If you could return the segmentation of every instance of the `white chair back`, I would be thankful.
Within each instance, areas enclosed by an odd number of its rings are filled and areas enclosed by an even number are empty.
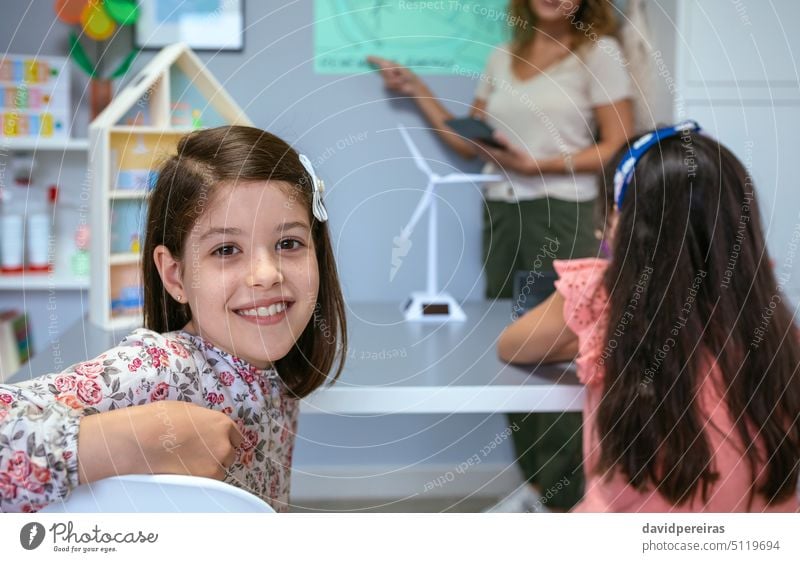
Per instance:
[[[40,513],[86,513],[109,512],[125,513],[138,512],[169,513],[275,513],[271,506],[256,496],[231,485],[212,479],[191,476],[173,475],[127,475],[108,478],[79,486],[63,501],[51,504],[42,509]]]

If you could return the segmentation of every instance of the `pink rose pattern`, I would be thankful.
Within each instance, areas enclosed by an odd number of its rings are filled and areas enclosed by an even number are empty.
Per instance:
[[[80,414],[58,402],[51,407],[40,411],[26,401],[18,400],[22,397],[20,392],[5,386],[2,395],[12,397],[10,402],[0,399],[1,416],[0,429],[0,510],[5,511],[36,512],[49,502],[65,496],[78,482],[77,456],[72,452],[77,448],[77,438],[80,419]]]
[[[150,394],[151,401],[167,400],[169,394],[169,385],[164,382],[159,382],[155,387]]]
[[[119,345],[93,360],[74,365],[61,373],[47,375],[16,385],[0,385],[0,511],[34,512],[51,502],[65,498],[78,483],[77,464],[77,434],[81,416],[167,399],[188,401],[223,412],[235,420],[244,440],[225,481],[260,496],[278,511],[288,510],[291,461],[297,424],[298,402],[290,396],[276,371],[259,369],[215,347],[208,341],[183,331],[161,334],[140,328],[131,333]]]
[[[75,366],[75,373],[82,376],[89,378],[94,378],[103,373],[105,369],[101,363],[94,361],[82,363]]]
[[[89,379],[79,380],[76,386],[76,395],[80,401],[87,405],[94,405],[99,403],[102,398],[102,390],[100,386],[96,381]]]

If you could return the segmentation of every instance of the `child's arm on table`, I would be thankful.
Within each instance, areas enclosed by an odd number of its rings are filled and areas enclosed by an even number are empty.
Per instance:
[[[567,325],[564,319],[564,298],[557,290],[552,295],[514,322],[503,331],[498,341],[497,348],[499,358],[505,362],[524,364],[565,361],[574,359],[578,351],[578,338]]]
[[[91,361],[76,364],[61,373],[51,374],[18,384],[0,386],[0,404],[6,412],[0,426],[0,508],[8,511],[40,507],[67,495],[77,484],[117,474],[135,472],[187,473],[220,478],[223,469],[215,464],[220,460],[227,465],[232,461],[238,437],[234,422],[220,412],[199,412],[180,404],[165,404],[164,400],[190,401],[205,407],[202,388],[194,360],[183,346],[152,333],[135,333],[118,346]],[[128,407],[152,403],[151,410],[138,409],[125,411]],[[109,413],[94,419],[86,414]]]
[[[31,511],[67,496],[77,485],[116,475],[157,473],[194,475],[220,479],[224,478],[224,467],[232,463],[241,438],[234,422],[225,414],[186,402],[166,401],[111,411],[84,417],[82,412],[55,401],[45,409],[20,400],[13,406],[0,410],[0,511]],[[171,423],[168,432],[165,428],[165,418]]]
[[[202,407],[192,403],[167,400],[84,417],[81,421],[78,439],[78,454],[80,483],[92,482],[107,477],[125,474],[182,474],[206,477],[221,480],[225,475],[225,468],[231,465],[242,438],[233,420],[221,412]]]

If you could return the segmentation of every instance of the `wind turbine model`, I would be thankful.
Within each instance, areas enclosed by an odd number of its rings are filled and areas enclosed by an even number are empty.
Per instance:
[[[402,257],[406,256],[411,246],[410,237],[417,223],[425,211],[429,209],[427,284],[426,291],[413,292],[402,308],[407,321],[462,321],[466,319],[466,315],[456,300],[446,292],[441,292],[438,287],[438,244],[437,202],[433,192],[436,186],[441,184],[470,183],[500,181],[504,178],[498,175],[454,173],[440,176],[432,171],[414,143],[403,125],[397,125],[418,169],[428,175],[428,182],[424,193],[407,224],[393,240],[391,279],[393,280],[402,263]]]

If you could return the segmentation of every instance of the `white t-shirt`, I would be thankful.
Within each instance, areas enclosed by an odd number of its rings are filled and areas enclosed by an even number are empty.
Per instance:
[[[593,108],[614,103],[631,95],[630,79],[619,43],[611,37],[602,37],[599,41],[581,48],[545,71],[525,80],[516,79],[512,71],[512,54],[508,45],[499,46],[491,53],[475,96],[487,103],[487,123],[506,134],[516,145],[526,148],[535,159],[546,159],[579,152],[594,144],[598,133]],[[547,196],[568,201],[589,201],[597,196],[597,175],[593,173],[525,175],[507,171],[508,180],[489,184],[484,187],[486,199],[512,202],[540,198]],[[498,173],[498,167],[488,162],[483,171],[487,173]]]

